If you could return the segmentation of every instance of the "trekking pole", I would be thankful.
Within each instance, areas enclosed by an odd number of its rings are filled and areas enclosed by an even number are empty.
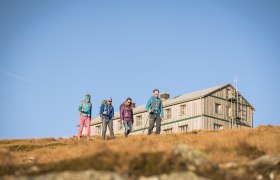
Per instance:
[[[149,114],[146,120],[145,125],[143,129],[142,135],[143,135],[148,121],[149,117]]]

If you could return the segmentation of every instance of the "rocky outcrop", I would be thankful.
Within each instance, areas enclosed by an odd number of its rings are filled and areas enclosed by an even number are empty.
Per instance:
[[[217,163],[211,159],[204,153],[188,145],[184,144],[180,144],[175,146],[167,153],[163,159],[163,168],[164,172],[166,172],[170,173],[175,171],[176,172],[180,172],[185,171],[192,172],[198,175],[209,178],[215,179],[219,179],[223,177],[223,173],[219,170],[219,167]]]
[[[212,179],[216,180],[221,179],[247,179],[245,180],[256,179],[260,180],[264,179],[275,180],[280,179],[280,153],[265,155],[251,161],[244,163],[230,162],[232,163],[219,164],[210,158],[205,153],[185,144],[180,144],[175,146],[165,153],[140,154],[133,162],[127,162],[130,166],[129,173],[125,172],[120,175],[117,170],[110,167],[111,170],[101,171],[92,170],[93,168],[89,168],[90,170],[84,170],[83,169],[69,171],[70,167],[66,166],[61,169],[51,169],[48,171],[42,171],[41,167],[33,165],[28,169],[23,170],[19,175],[12,175],[0,177],[0,179],[8,180],[19,179],[23,180],[28,179],[34,180],[41,179],[82,179],[106,180],[109,179],[115,180],[122,179],[159,180],[165,180],[174,179],[178,180],[182,179],[192,179],[197,180]],[[11,164],[10,155],[8,151],[1,151],[0,160]],[[25,161],[30,162],[35,161],[35,157],[28,157]],[[95,157],[96,163],[101,162]],[[68,162],[69,164],[73,164],[73,162]],[[83,159],[85,162],[87,159]],[[53,172],[55,171],[61,171],[59,172]]]
[[[119,175],[115,173],[107,172],[102,172],[91,170],[85,170],[87,171],[82,171],[74,172],[68,171],[56,173],[50,173],[32,176],[7,176],[3,177],[3,180],[122,180],[127,178],[122,177]]]
[[[221,163],[220,168],[227,173],[227,179],[256,179],[260,180],[264,179],[271,180],[276,180],[280,179],[280,153],[276,153],[278,154],[265,155],[260,157],[255,160],[249,162],[243,163],[230,163],[222,164]]]

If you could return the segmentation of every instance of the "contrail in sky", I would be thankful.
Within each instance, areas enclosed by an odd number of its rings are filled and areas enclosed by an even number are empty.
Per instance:
[[[8,75],[20,80],[25,81],[23,82],[31,83],[31,81],[23,77],[19,76],[15,74],[2,69],[0,69],[1,72]]]

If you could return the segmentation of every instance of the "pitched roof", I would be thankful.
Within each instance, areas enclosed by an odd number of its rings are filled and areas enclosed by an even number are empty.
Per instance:
[[[165,106],[170,105],[174,103],[178,103],[178,102],[190,100],[200,98],[208,95],[209,94],[213,93],[218,90],[223,88],[229,85],[230,84],[225,84],[221,85],[205,89],[196,91],[189,93],[173,98],[169,99],[165,101],[164,100],[164,104]]]

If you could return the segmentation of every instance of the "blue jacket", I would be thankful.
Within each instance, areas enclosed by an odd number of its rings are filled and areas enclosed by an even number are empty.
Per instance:
[[[92,104],[90,102],[82,101],[78,109],[81,113],[82,116],[90,117],[91,119]]]
[[[162,100],[159,98],[157,98],[153,96],[148,100],[146,107],[146,111],[151,110],[153,111],[151,112],[159,112],[161,117],[163,117],[163,107]]]
[[[114,118],[114,107],[112,105],[104,104],[106,105],[102,104],[100,108],[100,115],[104,117],[104,115],[107,119],[111,119]],[[104,114],[104,110],[106,113],[107,114]]]

